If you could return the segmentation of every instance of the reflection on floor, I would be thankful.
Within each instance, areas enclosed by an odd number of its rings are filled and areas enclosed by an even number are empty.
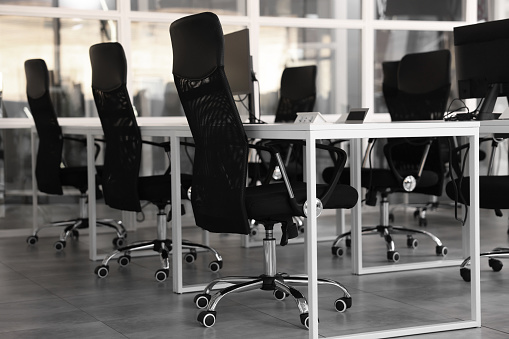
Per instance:
[[[83,230],[78,242],[70,242],[63,252],[56,253],[52,246],[58,232],[49,231],[40,235],[39,243],[33,247],[26,245],[24,237],[3,237],[0,241],[0,338],[168,338],[307,338],[308,334],[302,327],[293,300],[275,301],[271,293],[258,291],[232,295],[219,305],[216,326],[206,329],[196,322],[198,311],[193,302],[194,294],[177,295],[172,292],[172,279],[162,283],[155,282],[154,273],[160,266],[157,257],[135,257],[127,268],[121,268],[112,260],[108,278],[99,279],[92,273],[98,263],[88,260],[88,234]],[[331,257],[330,240],[318,244],[319,275],[341,281],[353,296],[353,307],[343,314],[333,311],[333,302],[337,297],[335,288],[319,288],[320,335],[324,337],[441,322],[455,321],[469,318],[470,285],[462,280],[457,267],[360,276],[351,275],[350,250],[341,258]],[[481,261],[483,328],[417,336],[416,338],[481,338],[495,339],[509,337],[507,317],[509,269],[494,273],[488,266],[487,259]],[[206,268],[212,256],[202,252],[193,264],[184,264],[184,280],[186,284],[203,283],[219,275],[256,275],[263,272],[261,247],[241,248],[239,236],[214,234],[210,236],[211,245],[220,251],[224,260],[224,268],[218,273],[212,273]],[[428,213],[428,230],[438,235],[449,249],[448,258],[459,258],[461,254],[461,225],[455,221],[451,208]],[[507,217],[497,218],[492,211],[481,211],[481,250],[488,250],[496,246],[508,246]],[[302,273],[304,269],[302,243],[277,248],[278,269],[291,274]],[[418,249],[407,249],[406,236],[396,236],[396,243],[401,255],[401,263],[436,259],[433,242],[421,237]],[[387,265],[384,241],[376,235],[363,238],[365,265]],[[149,239],[155,236],[155,228],[150,227],[152,211],[147,210],[143,227],[129,234],[128,240]],[[6,216],[0,223],[12,223],[30,225],[32,216],[8,206]],[[320,216],[320,236],[334,236],[335,215]],[[44,218],[53,219],[72,210],[69,206],[42,206]],[[417,225],[412,210],[395,211],[396,224]],[[111,248],[112,234],[100,233],[99,246],[105,253]],[[201,240],[201,233],[196,227],[185,227],[184,238],[191,240]],[[365,224],[376,222],[378,217],[374,209],[364,214]],[[26,205],[18,208],[26,212],[32,208]]]

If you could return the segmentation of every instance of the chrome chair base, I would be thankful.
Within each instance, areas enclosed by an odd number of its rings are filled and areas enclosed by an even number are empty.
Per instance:
[[[80,211],[79,218],[69,220],[53,222],[38,227],[26,240],[29,245],[35,245],[39,239],[38,235],[40,231],[46,228],[64,227],[64,229],[61,233],[59,239],[54,243],[54,247],[57,251],[61,251],[66,247],[67,239],[71,238],[75,240],[79,239],[79,229],[84,229],[88,228],[89,224],[87,209],[88,207],[87,202],[88,196],[82,193],[79,199]],[[126,243],[127,232],[121,221],[110,219],[97,219],[96,222],[97,226],[109,227],[115,230],[117,236],[112,240],[113,246],[118,247],[124,246]]]
[[[447,255],[448,251],[447,247],[443,245],[440,239],[431,233],[423,230],[390,225],[389,206],[389,202],[387,196],[382,194],[382,200],[380,204],[380,225],[362,228],[362,235],[369,234],[378,234],[385,239],[387,250],[387,260],[394,262],[398,262],[400,258],[400,254],[396,250],[394,242],[392,238],[393,234],[407,234],[407,247],[412,248],[417,248],[419,241],[412,236],[419,234],[427,236],[436,243],[435,251],[436,255],[441,256]],[[345,240],[346,247],[351,247],[351,230],[338,236],[333,243],[331,249],[333,255],[341,257],[346,252],[341,245],[341,241]]]
[[[309,329],[309,311],[307,301],[303,294],[290,284],[303,285],[308,285],[308,278],[304,276],[290,276],[284,273],[276,273],[275,256],[275,251],[276,241],[273,237],[273,230],[266,230],[266,235],[263,241],[264,252],[265,274],[258,276],[234,276],[218,278],[209,283],[201,293],[195,296],[194,301],[197,307],[205,310],[200,313],[197,319],[204,327],[212,327],[216,321],[216,307],[222,298],[232,293],[248,291],[258,289],[272,291],[275,299],[282,301],[289,296],[293,297],[299,311],[301,324]],[[326,279],[318,279],[318,285],[330,285],[338,287],[343,293],[343,296],[335,300],[334,305],[335,310],[342,313],[352,306],[352,299],[346,288],[337,281]],[[226,283],[231,285],[212,294],[215,284]]]
[[[131,262],[131,251],[152,250],[158,253],[161,261],[161,268],[155,272],[155,277],[157,281],[161,282],[166,280],[169,276],[170,266],[169,259],[172,249],[172,241],[166,238],[166,214],[164,209],[160,209],[157,215],[157,239],[150,241],[143,241],[135,242],[117,249],[113,251],[104,258],[101,265],[97,266],[94,272],[100,278],[105,278],[109,273],[109,261],[115,257],[118,257],[117,261],[121,267],[126,267]],[[188,263],[194,262],[197,257],[197,250],[206,250],[214,254],[216,260],[209,262],[209,269],[213,272],[219,271],[222,267],[223,263],[222,258],[218,252],[211,247],[202,244],[186,241],[182,241],[182,248],[190,251],[184,255],[184,260]]]
[[[499,259],[509,259],[509,248],[503,247],[498,247],[488,252],[482,252],[479,257],[488,257],[489,259],[488,263],[494,272],[498,272],[503,268],[503,263]],[[470,282],[471,278],[470,267],[471,257],[467,257],[460,266],[460,274],[464,281]]]

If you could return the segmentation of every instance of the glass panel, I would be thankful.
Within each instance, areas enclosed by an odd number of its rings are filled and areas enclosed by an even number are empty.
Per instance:
[[[424,52],[442,49],[449,49],[451,52],[451,75],[455,74],[455,64],[453,40],[453,32],[429,31],[394,31],[378,30],[375,35],[375,70],[374,89],[375,107],[374,112],[381,113],[388,112],[382,93],[382,82],[383,78],[382,67],[382,63],[386,61],[395,61],[400,60],[405,54]],[[452,83],[450,99],[457,98],[457,85],[454,76],[452,76]]]
[[[362,1],[357,0],[353,1],[318,0],[296,0],[260,0],[260,14],[263,16],[288,17],[309,18],[334,18],[336,12],[338,13],[337,18],[340,19],[361,19],[361,9]]]
[[[30,6],[51,7],[70,8],[74,9],[95,10],[117,10],[116,0],[89,0],[85,1],[67,0],[29,0],[25,1],[11,0],[0,0],[0,5],[15,5]]]
[[[425,1],[419,0],[373,0],[376,6],[375,15],[375,19],[386,20],[418,20],[441,21],[460,21],[465,20],[464,7],[465,9],[465,0],[429,0]]]
[[[284,27],[260,27],[260,42],[258,79],[260,84],[261,104],[261,120],[266,115],[274,115],[277,107],[281,76],[285,67],[299,66],[312,64],[317,65],[317,98],[315,106],[315,110],[325,114],[345,112],[351,106],[360,106],[361,98],[360,77],[361,73],[360,56],[360,30],[298,28]]]
[[[247,15],[247,7],[246,0],[211,0],[205,1],[201,0],[161,0],[157,1],[137,0],[131,0],[131,10],[136,11],[161,12],[195,13],[206,11],[212,11],[219,15]]]
[[[59,19],[9,16],[1,16],[0,21],[0,31],[4,33],[0,42],[0,69],[3,79],[3,114],[7,117],[26,117],[25,109],[28,108],[24,67],[24,60],[35,58],[45,59],[50,72],[54,105],[59,116],[87,116],[96,115],[91,90],[91,71],[88,51],[90,46],[98,42],[116,40],[116,23],[111,21],[75,19]],[[20,190],[31,190],[31,168],[30,139],[28,131],[3,131],[11,135],[4,138],[6,163],[5,168],[5,179],[7,191]],[[7,145],[7,141],[13,144]]]

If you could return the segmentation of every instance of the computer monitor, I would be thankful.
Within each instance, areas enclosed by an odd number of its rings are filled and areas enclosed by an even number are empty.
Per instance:
[[[254,122],[255,116],[253,106],[253,78],[252,57],[250,53],[249,36],[249,29],[244,29],[224,35],[224,67],[227,78],[233,95],[246,95],[248,109],[250,122]]]
[[[456,73],[458,84],[459,98],[463,99],[470,98],[484,98],[478,113],[479,120],[494,118],[493,111],[497,97],[507,97],[509,93],[509,19],[505,19],[457,27],[454,28],[454,38],[456,69]]]

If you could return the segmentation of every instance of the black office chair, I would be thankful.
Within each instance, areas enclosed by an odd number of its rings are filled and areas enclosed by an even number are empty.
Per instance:
[[[195,143],[195,154],[193,171],[192,204],[197,225],[212,232],[223,233],[248,234],[250,229],[249,220],[255,220],[265,226],[264,252],[265,272],[259,276],[241,277],[224,277],[213,280],[202,293],[195,297],[195,303],[200,308],[207,308],[198,315],[198,321],[206,327],[214,326],[216,318],[216,308],[223,297],[231,293],[257,289],[273,291],[275,297],[281,300],[291,295],[299,307],[301,323],[307,327],[309,318],[307,303],[303,295],[289,284],[293,283],[307,284],[307,277],[293,277],[276,271],[274,225],[281,223],[283,231],[281,245],[286,245],[288,239],[298,235],[292,216],[305,216],[306,184],[302,182],[273,183],[246,188],[248,152],[250,148],[261,150],[261,146],[249,144],[224,72],[222,28],[217,15],[207,12],[182,18],[171,24],[170,31],[174,55],[173,70],[175,82]],[[336,168],[336,175],[331,185],[317,185],[317,194],[324,208],[351,208],[356,204],[358,197],[356,190],[349,186],[336,184],[346,159],[345,151],[335,149],[340,159]],[[351,306],[351,298],[346,288],[337,282],[326,279],[319,279],[319,283],[332,285],[341,289],[344,295],[335,301],[336,310],[342,312]],[[212,295],[212,288],[219,283],[232,284]],[[282,159],[274,153],[275,159],[285,175]],[[271,170],[276,165],[273,160]]]
[[[309,112],[313,110],[316,99],[316,80],[317,68],[314,64],[309,66],[291,67],[284,68],[281,79],[280,95],[275,116],[275,123],[288,122],[293,123],[296,117],[298,112]]]
[[[479,202],[480,208],[487,209],[492,209],[498,217],[503,217],[501,209],[509,209],[509,201],[506,194],[509,190],[509,176],[491,175],[493,163],[491,158],[488,168],[487,175],[479,176]],[[447,183],[446,188],[446,193],[448,197],[459,203],[470,206],[470,177],[463,176],[462,163],[460,155],[463,150],[468,148],[468,144],[457,147],[454,152],[451,163],[454,172],[457,176],[457,178]],[[501,246],[487,252],[481,252],[480,256],[489,258],[488,263],[492,270],[496,272],[500,271],[503,267],[502,259],[509,258],[509,247],[505,247]],[[460,274],[464,281],[470,282],[471,278],[470,265],[471,257],[467,257],[460,265]],[[492,144],[492,156],[498,144],[498,143],[496,140]],[[490,139],[484,139],[485,142]]]
[[[282,73],[278,104],[275,116],[275,123],[293,123],[296,117],[298,112],[309,112],[313,111],[316,99],[316,77],[317,69],[315,65],[307,65],[309,66],[291,67],[286,67]],[[263,145],[267,145],[277,148],[283,159],[289,176],[291,180],[299,178],[301,181],[303,172],[302,163],[302,144],[297,141],[281,140],[262,140],[257,143]],[[270,161],[266,154],[259,154],[260,162],[249,163],[249,173],[252,185],[256,185],[258,181],[266,177]],[[277,168],[274,176],[274,180],[282,180]]]
[[[127,63],[123,48],[119,43],[102,43],[91,46],[90,51],[90,56],[92,68],[92,89],[95,102],[101,122],[106,143],[104,166],[102,181],[105,202],[110,207],[122,210],[141,212],[140,200],[148,201],[158,207],[157,222],[157,239],[150,241],[144,241],[136,242],[120,248],[107,255],[100,265],[95,270],[97,276],[103,278],[109,274],[109,261],[119,255],[118,263],[123,267],[129,264],[131,260],[130,252],[140,250],[153,250],[160,254],[162,268],[156,271],[155,276],[158,281],[164,281],[169,275],[169,255],[172,249],[172,241],[166,237],[167,225],[167,215],[164,209],[171,204],[171,176],[169,171],[161,175],[139,177],[142,143],[161,148],[169,155],[169,143],[157,143],[142,140],[141,135],[126,87]],[[194,261],[198,249],[205,249],[213,253],[216,259],[209,264],[209,268],[214,272],[219,270],[222,266],[222,258],[213,248],[200,244],[184,241],[182,247],[191,251],[184,256],[186,261],[190,262]],[[182,185],[179,189],[183,197],[187,198],[187,190],[191,185],[191,176],[182,174]]]
[[[391,61],[383,63],[383,92],[385,101],[391,116],[392,121],[425,120],[442,120],[450,91],[450,53],[447,49],[429,52],[410,54],[405,56],[401,61]],[[421,207],[417,207],[413,216],[418,219],[420,226],[427,226],[427,211],[437,209],[439,205],[438,198],[442,193],[444,181],[440,181],[432,188],[420,193],[430,195],[430,200]],[[446,153],[447,143],[443,137],[438,141],[442,153]],[[436,172],[442,171],[436,162]]]
[[[77,142],[86,145],[86,140],[64,136],[58,122],[56,113],[53,106],[49,91],[49,78],[48,71],[45,61],[41,59],[30,59],[25,62],[25,69],[27,85],[27,98],[39,138],[35,172],[38,190],[44,193],[54,195],[63,195],[63,187],[74,187],[80,191],[79,206],[79,217],[75,219],[53,222],[38,227],[26,240],[28,244],[35,245],[38,241],[38,234],[43,229],[51,227],[64,227],[59,239],[54,244],[54,248],[59,251],[64,249],[68,238],[79,238],[79,229],[88,228],[89,222],[87,204],[88,194],[87,166],[66,166],[63,157],[64,141]],[[117,247],[124,245],[127,234],[125,229],[121,222],[110,219],[96,219],[97,226],[104,226],[112,228],[116,231],[117,235],[113,240],[113,244]],[[96,170],[101,171],[100,166]]]
[[[377,195],[381,196],[380,209],[380,225],[363,228],[362,234],[379,234],[384,238],[387,248],[387,260],[397,262],[401,255],[396,251],[392,234],[402,233],[407,235],[407,246],[415,249],[418,245],[418,240],[412,236],[419,234],[426,235],[436,243],[435,253],[444,256],[449,251],[436,236],[427,231],[392,225],[389,207],[389,195],[393,193],[417,193],[438,196],[442,194],[445,171],[443,156],[444,139],[434,138],[394,138],[387,141],[383,149],[389,168],[367,168],[376,139],[369,140],[361,174],[361,185],[368,190],[366,197],[366,205],[376,205]],[[450,52],[446,50],[405,55],[399,62],[388,62],[383,64],[384,72],[383,92],[392,121],[430,120],[441,119],[445,111],[451,84],[450,77]],[[347,248],[351,245],[351,232],[346,232],[337,237],[331,248],[333,255],[341,256],[345,253],[340,243],[345,239]],[[344,171],[340,182],[349,182],[349,171]],[[326,181],[330,180],[330,169],[326,169],[323,174]]]
[[[275,117],[275,123],[293,123],[296,117],[298,112],[309,112],[313,111],[316,99],[316,80],[317,68],[314,64],[309,66],[291,67],[285,68],[282,74],[279,95],[279,99]],[[303,175],[303,143],[297,140],[292,141],[288,140],[264,140],[256,142],[260,145],[265,145],[276,149],[280,154],[283,160],[288,176],[291,181],[297,180],[302,181]],[[250,177],[250,183],[254,186],[261,180],[266,177],[269,169],[270,157],[263,152],[257,153],[259,162],[250,162],[248,165],[248,173]],[[283,180],[278,166],[273,174],[273,180],[278,181]],[[304,232],[304,227],[301,218],[295,217],[300,233]],[[252,226],[251,235],[255,235],[257,232],[256,224]]]

